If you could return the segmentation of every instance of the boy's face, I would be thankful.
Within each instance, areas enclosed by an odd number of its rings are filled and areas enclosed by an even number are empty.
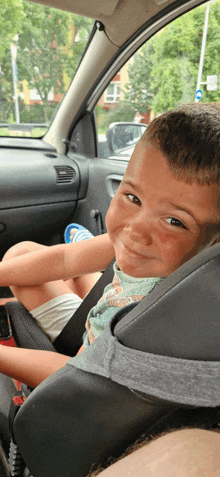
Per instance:
[[[216,234],[220,221],[219,206],[219,191],[217,185],[199,185],[195,182],[190,184],[182,180],[177,180],[169,168],[166,160],[163,156],[154,146],[149,144],[145,145],[140,141],[136,147],[120,186],[111,203],[106,218],[106,224],[109,236],[115,249],[115,255],[119,268],[128,275],[135,277],[167,276],[192,257]]]

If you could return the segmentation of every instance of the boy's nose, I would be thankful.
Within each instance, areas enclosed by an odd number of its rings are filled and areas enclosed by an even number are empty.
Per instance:
[[[147,232],[145,232],[141,234],[139,233],[132,233],[130,237],[133,242],[137,242],[144,246],[150,246],[152,243],[152,239],[151,235]]]
[[[146,220],[146,218],[141,219],[135,218],[130,224],[129,229],[130,237],[132,241],[137,242],[145,246],[147,246],[151,245],[152,241],[152,233],[150,220]]]

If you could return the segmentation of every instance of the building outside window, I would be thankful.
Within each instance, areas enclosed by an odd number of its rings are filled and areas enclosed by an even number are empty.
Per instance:
[[[119,102],[120,98],[120,82],[111,82],[106,90],[105,97],[105,102],[108,103],[112,103]]]

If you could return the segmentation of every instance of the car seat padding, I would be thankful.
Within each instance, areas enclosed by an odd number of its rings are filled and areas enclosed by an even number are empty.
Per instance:
[[[47,379],[31,393],[17,414],[14,424],[14,433],[21,452],[29,468],[35,477],[86,477],[91,468],[96,467],[110,456],[120,453],[143,432],[151,432],[152,426],[179,407],[187,411],[188,407],[176,402],[171,402],[133,390],[108,378],[94,373],[95,362],[91,362],[89,373],[69,364]],[[127,351],[131,350],[146,354],[154,353],[155,357],[165,356],[177,361],[187,361],[188,357],[193,361],[193,355],[201,367],[205,361],[209,367],[220,365],[219,352],[215,346],[215,352],[209,351],[209,345],[215,342],[214,330],[219,333],[220,244],[200,254],[164,280],[165,288],[160,285],[144,300],[124,316],[125,310],[112,321],[111,328],[113,336]],[[163,331],[169,330],[164,341],[162,331],[158,329],[159,323]],[[204,332],[202,344],[195,342],[199,336]],[[96,345],[97,339],[88,349]],[[220,381],[216,381],[217,391]],[[105,333],[98,340],[104,339]],[[175,357],[177,353],[181,358]]]

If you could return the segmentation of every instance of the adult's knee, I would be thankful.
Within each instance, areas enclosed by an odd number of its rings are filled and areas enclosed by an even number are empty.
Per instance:
[[[161,475],[168,477],[172,475],[176,477],[220,477],[220,434],[215,432],[202,429],[192,428],[179,430],[172,432],[152,442],[152,447],[146,448],[147,458],[149,465],[149,469],[154,469],[153,476],[158,477]],[[154,445],[153,456],[150,453]]]
[[[7,251],[3,257],[2,261],[5,261],[30,252],[38,250],[45,246],[29,241],[23,241],[13,246]]]
[[[181,429],[183,430],[174,431],[160,437],[140,448],[101,472],[100,477],[126,477],[130,475],[137,477],[212,477],[220,477],[220,434],[215,432],[201,429]]]

